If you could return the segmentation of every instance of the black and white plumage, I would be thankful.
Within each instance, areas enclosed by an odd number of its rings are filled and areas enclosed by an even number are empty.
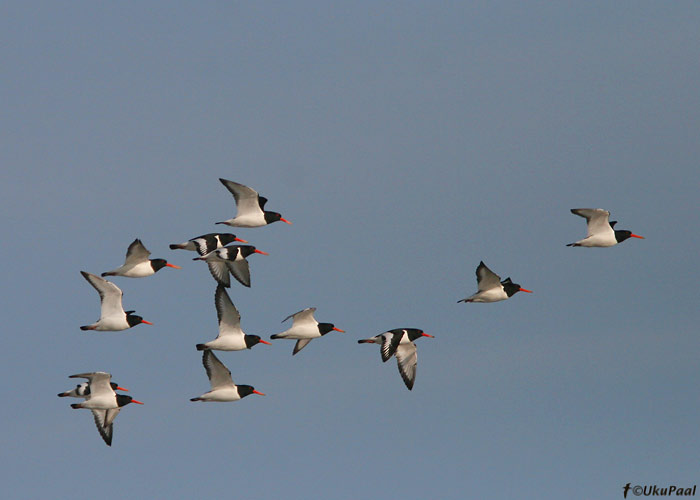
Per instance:
[[[566,245],[576,247],[610,247],[622,242],[631,237],[641,239],[645,238],[635,234],[627,230],[615,230],[614,227],[617,221],[609,222],[610,212],[603,209],[579,208],[577,209],[571,209],[571,213],[585,218],[587,222],[587,236],[583,239]]]
[[[215,355],[211,350],[205,350],[202,357],[202,361],[211,385],[211,390],[198,397],[191,398],[190,401],[203,401],[222,402],[237,401],[251,394],[266,395],[255,390],[252,386],[246,385],[237,385],[232,381],[231,373],[228,369]]]
[[[149,259],[150,253],[145,247],[140,239],[135,239],[129,246],[126,254],[125,263],[118,268],[101,274],[102,277],[109,276],[119,276],[135,278],[151,276],[164,267],[168,267],[180,269],[180,266],[168,263],[165,259]]]
[[[264,210],[267,199],[261,196],[253,189],[244,185],[228,180],[220,178],[220,182],[229,190],[234,197],[237,208],[237,213],[235,217],[215,224],[224,224],[236,227],[260,227],[277,221],[281,221],[291,225],[291,222],[285,219],[278,213]]]
[[[270,343],[262,339],[257,335],[248,335],[243,332],[240,325],[240,314],[222,285],[218,285],[215,294],[215,303],[219,326],[219,334],[216,339],[205,343],[196,345],[197,350],[203,350],[210,349],[214,350],[233,351],[250,349],[256,344],[261,343],[270,345]]]
[[[304,348],[312,339],[320,337],[331,331],[345,332],[338,328],[331,323],[320,323],[316,321],[314,317],[315,307],[311,307],[302,310],[285,318],[282,323],[293,317],[292,326],[287,330],[278,334],[272,335],[270,339],[297,339],[297,341],[292,354],[294,355]]]
[[[478,285],[478,292],[468,297],[457,302],[465,302],[488,303],[506,300],[519,291],[532,293],[532,291],[520,287],[520,285],[511,281],[510,277],[502,281],[500,277],[494,273],[481,261],[476,270],[477,281]]]
[[[141,316],[135,315],[133,311],[124,311],[122,304],[122,291],[113,283],[93,274],[81,270],[81,275],[96,289],[100,296],[101,302],[101,312],[100,319],[96,322],[90,325],[81,326],[80,330],[117,331],[125,330],[142,323],[153,325],[148,321],[144,320]]]
[[[129,396],[115,393],[111,383],[111,374],[104,372],[92,372],[73,375],[69,378],[88,378],[89,391],[84,402],[71,404],[72,409],[79,409],[83,408],[91,410],[95,424],[101,436],[107,445],[111,446],[113,434],[113,424],[122,407],[130,403],[143,404]]]
[[[58,397],[65,397],[86,398],[90,393],[90,387],[89,382],[85,382],[76,385],[76,387],[71,390],[58,393]],[[110,385],[113,390],[119,390],[128,392],[128,389],[119,386],[114,382],[110,382]]]
[[[179,244],[171,244],[169,249],[180,249],[192,251],[196,251],[201,257],[219,248],[221,248],[233,242],[248,243],[248,241],[242,239],[231,233],[209,233],[191,239],[186,242]]]
[[[233,275],[240,283],[247,287],[251,286],[249,263],[246,259],[249,255],[256,253],[264,255],[269,255],[268,253],[261,251],[250,245],[232,245],[217,249],[203,256],[192,259],[206,261],[210,272],[213,278],[222,286],[229,288],[231,283],[229,273]]]
[[[358,340],[358,343],[374,343],[380,345],[380,349],[382,361],[385,362],[392,356],[396,355],[398,370],[407,388],[411,391],[415,382],[417,363],[417,349],[414,341],[422,336],[433,338],[435,336],[424,333],[422,330],[414,328],[397,328],[367,339]]]

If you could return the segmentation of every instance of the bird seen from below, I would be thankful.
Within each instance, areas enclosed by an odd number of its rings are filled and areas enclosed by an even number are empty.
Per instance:
[[[249,187],[226,179],[220,178],[220,182],[229,190],[234,197],[237,208],[237,212],[236,216],[228,220],[215,223],[238,227],[245,227],[249,228],[265,226],[274,222],[281,221],[291,225],[291,222],[284,218],[279,213],[270,211],[265,211],[264,207],[268,200],[264,197],[260,196],[256,191]]]
[[[476,270],[478,288],[477,292],[469,297],[459,300],[458,302],[492,303],[508,299],[518,292],[534,293],[530,290],[524,289],[518,284],[511,281],[510,277],[502,281],[500,277],[494,273],[481,261]]]
[[[614,227],[617,221],[609,222],[610,212],[603,209],[579,208],[577,209],[571,209],[571,213],[585,218],[587,222],[587,235],[584,239],[565,245],[575,247],[610,247],[622,242],[631,237],[641,239],[645,238],[626,230],[615,230]]]
[[[71,404],[72,409],[91,409],[94,421],[99,433],[107,445],[111,446],[113,434],[113,424],[122,407],[132,403],[143,405],[143,403],[134,399],[130,396],[115,393],[110,381],[111,375],[105,372],[91,372],[72,375],[68,378],[87,378],[90,390],[84,402]]]
[[[250,349],[259,343],[270,345],[270,342],[263,340],[257,335],[248,335],[243,332],[240,325],[240,314],[222,285],[218,285],[215,292],[215,303],[219,325],[219,334],[216,339],[208,342],[196,345],[196,350],[204,350],[208,349],[228,351],[235,351],[239,350]]]
[[[90,325],[81,326],[80,330],[115,331],[119,331],[128,329],[142,323],[152,325],[151,322],[145,320],[140,316],[133,314],[136,311],[124,311],[122,304],[122,299],[123,293],[115,284],[93,274],[81,270],[81,275],[96,289],[100,296],[101,304],[101,313],[98,321]]]
[[[282,323],[293,317],[292,326],[287,330],[278,334],[272,335],[270,339],[298,339],[292,353],[294,356],[307,345],[312,339],[321,337],[331,331],[345,332],[338,328],[331,323],[320,323],[316,321],[314,317],[315,307],[311,307],[302,310],[285,318]]]
[[[231,373],[228,369],[215,355],[211,350],[203,351],[202,361],[211,385],[211,390],[198,397],[192,398],[189,401],[220,402],[226,402],[237,401],[251,394],[266,395],[247,385],[237,385],[232,381]]]
[[[164,267],[168,267],[180,269],[180,266],[168,263],[165,259],[160,258],[156,259],[149,259],[150,253],[139,239],[135,239],[129,246],[126,254],[125,263],[118,268],[101,274],[102,277],[109,276],[118,276],[136,278],[151,276]]]

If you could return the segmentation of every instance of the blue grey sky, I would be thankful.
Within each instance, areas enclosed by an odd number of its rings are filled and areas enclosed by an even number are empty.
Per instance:
[[[700,6],[697,2],[154,2],[5,2],[0,9],[0,86],[2,90],[0,199],[3,209],[3,391],[0,478],[11,498],[184,498],[306,499],[621,498],[625,483],[691,486],[700,482],[697,256],[699,243]],[[232,231],[271,255],[251,257],[252,289],[233,284],[229,294],[241,312],[244,331],[268,337],[287,328],[280,320],[304,307],[317,306],[316,318],[347,330],[315,340],[294,358],[291,340],[220,355],[235,379],[268,394],[229,404],[189,403],[210,387],[194,344],[216,337],[215,282],[193,253],[169,250],[167,245],[222,228],[213,223],[234,216],[234,205],[219,176],[252,186],[293,224]],[[124,291],[124,304],[154,323],[123,332],[85,333],[77,328],[98,318],[98,296],[78,272],[102,273],[121,264],[127,247],[138,236],[152,253],[184,267],[143,279],[113,278]],[[74,411],[56,393],[72,387],[71,373],[106,370],[145,406],[128,405],[116,420],[113,447],[104,446],[87,410]],[[414,390],[406,391],[393,360],[382,364],[377,347],[355,342],[395,327],[419,327],[436,337],[418,340],[418,373]],[[585,235],[585,222],[568,212],[571,207],[606,207],[621,228],[646,236],[605,250],[564,247]],[[456,304],[476,290],[474,270],[480,261],[532,291],[497,304]]]

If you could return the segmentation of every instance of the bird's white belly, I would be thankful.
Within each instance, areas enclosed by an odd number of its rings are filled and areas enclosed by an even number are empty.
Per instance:
[[[242,350],[247,349],[243,335],[237,336],[232,335],[218,338],[206,343],[205,346],[211,349],[217,350],[230,351]]]
[[[239,227],[257,227],[261,226],[266,225],[266,221],[262,212],[250,214],[245,214],[237,216],[233,219],[227,221],[228,225]]]
[[[135,278],[142,277],[146,277],[154,274],[154,270],[149,260],[146,262],[142,262],[136,265],[124,270],[121,275],[125,277],[131,277]]]
[[[91,409],[99,409],[106,410],[110,409],[117,408],[116,399],[114,394],[107,394],[103,396],[93,396],[85,402],[83,403],[83,407]]]
[[[578,244],[584,247],[610,247],[615,245],[618,243],[613,233],[606,233],[604,234],[596,234],[579,241]]]
[[[223,402],[236,401],[241,399],[239,395],[236,387],[225,388],[221,388],[211,391],[200,396],[201,399],[208,401],[219,402]]]
[[[103,331],[119,331],[124,330],[129,328],[129,325],[126,320],[126,315],[121,315],[117,316],[110,316],[100,319],[97,325],[96,330]]]
[[[480,292],[479,292],[473,296],[473,302],[477,302],[488,303],[506,300],[508,296],[502,287],[497,287],[499,288],[494,288]]]
[[[317,325],[313,324],[314,325],[308,325],[294,327],[278,335],[279,338],[300,339],[310,339],[317,338],[321,336],[319,331]]]

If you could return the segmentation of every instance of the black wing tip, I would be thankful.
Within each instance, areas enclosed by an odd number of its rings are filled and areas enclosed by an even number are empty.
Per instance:
[[[408,390],[412,390],[414,385],[415,380],[410,380],[408,377],[404,376],[403,372],[400,372],[402,378]]]
[[[190,401],[192,402],[201,401],[202,399],[198,397],[194,397],[196,398],[191,398]]]
[[[196,350],[199,351],[207,350],[207,346],[206,348],[205,344],[196,344]]]
[[[172,250],[178,249],[182,248],[180,244],[170,244],[169,247]]]
[[[88,326],[80,326],[80,330],[85,331],[90,330],[90,327]]]

